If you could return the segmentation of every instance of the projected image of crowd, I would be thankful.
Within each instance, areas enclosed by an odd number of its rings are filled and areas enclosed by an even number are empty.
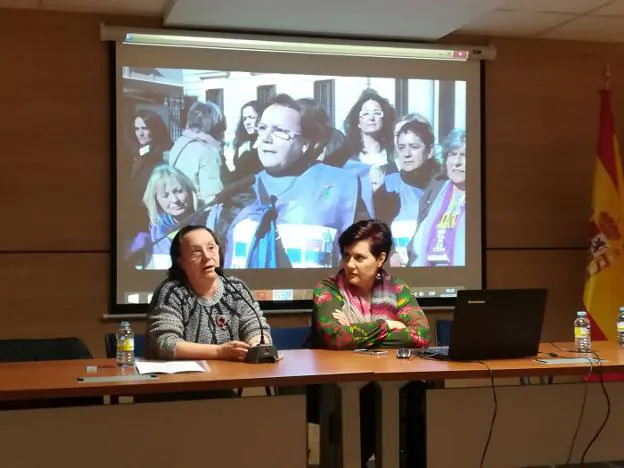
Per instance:
[[[371,87],[362,87],[356,100],[346,103],[332,96],[334,107],[344,106],[346,115],[338,125],[334,124],[335,109],[308,96],[275,92],[261,99],[244,102],[227,120],[223,94],[217,99],[167,99],[160,105],[145,105],[140,101],[128,99],[128,116],[123,120],[128,137],[125,149],[118,158],[121,203],[126,260],[135,269],[165,269],[169,267],[169,248],[174,234],[186,224],[202,224],[214,229],[223,244],[224,268],[333,268],[341,262],[336,239],[342,231],[359,219],[378,218],[391,226],[395,244],[389,265],[396,267],[465,266],[466,136],[464,129],[452,127],[437,139],[431,120],[417,110],[398,113],[387,97]]]

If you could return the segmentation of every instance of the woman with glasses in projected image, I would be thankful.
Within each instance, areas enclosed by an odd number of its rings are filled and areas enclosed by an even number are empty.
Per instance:
[[[225,260],[226,268],[303,268],[330,267],[338,263],[337,234],[367,212],[361,202],[358,178],[340,169],[325,165],[317,160],[331,136],[331,128],[319,119],[311,106],[283,94],[273,99],[264,111],[257,126],[258,138],[258,154],[264,169],[256,175],[252,188],[255,198],[251,204],[242,209],[228,225]],[[211,211],[208,224],[220,233],[219,224],[228,219],[228,203],[224,202]]]
[[[155,168],[149,179],[143,198],[143,202],[149,217],[149,232],[137,235],[131,247],[131,254],[136,258],[139,253],[144,253],[143,259],[139,262],[142,268],[163,270],[170,267],[170,254],[171,240],[181,227],[190,224],[205,224],[206,215],[202,209],[203,205],[199,199],[194,185],[183,172],[164,164]]]
[[[373,195],[382,186],[386,175],[397,172],[394,156],[393,126],[395,119],[395,111],[389,101],[381,96],[374,89],[366,89],[351,108],[344,122],[345,142],[339,149],[325,158],[325,162],[330,165],[343,168],[357,175],[361,180],[363,191],[363,198],[370,216],[375,216],[375,208],[373,202]]]
[[[389,275],[383,267],[392,249],[393,241],[389,227],[384,223],[374,220],[365,220],[353,224],[340,235],[339,244],[342,260],[340,269],[337,274],[322,281],[313,291],[313,313],[309,347],[343,350],[408,347],[417,348],[428,346],[430,327],[426,317],[409,287],[403,280]],[[424,390],[424,383],[416,382],[404,388],[408,398],[408,438],[412,450],[408,456],[410,460],[409,466],[420,466],[424,459],[424,447],[418,446],[423,440],[423,418],[419,410]],[[374,453],[376,438],[375,409],[379,398],[378,389],[373,383],[361,389],[360,416],[361,454],[363,468]],[[318,417],[318,387],[310,387],[308,395],[309,405],[308,410],[311,423]]]
[[[409,262],[410,266],[422,267],[439,266],[465,266],[465,248],[466,236],[465,232],[466,178],[466,135],[464,129],[454,129],[444,140],[442,144],[442,165],[443,173],[435,179],[422,197],[419,205],[418,226],[416,233],[408,248]]]

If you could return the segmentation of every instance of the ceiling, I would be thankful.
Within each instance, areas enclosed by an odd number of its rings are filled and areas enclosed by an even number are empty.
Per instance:
[[[139,15],[161,17],[166,27],[237,29],[265,31],[304,32],[310,33],[405,38],[420,40],[436,40],[451,33],[487,36],[509,36],[606,42],[624,42],[624,0],[320,0],[313,2],[308,0],[98,0],[0,0],[0,8],[17,8]]]

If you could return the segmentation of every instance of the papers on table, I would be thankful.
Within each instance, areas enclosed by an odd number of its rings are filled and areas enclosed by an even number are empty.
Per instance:
[[[169,374],[193,372],[204,372],[211,371],[207,365],[203,365],[197,361],[162,361],[140,360],[136,360],[136,367],[138,374],[159,374],[157,373]]]

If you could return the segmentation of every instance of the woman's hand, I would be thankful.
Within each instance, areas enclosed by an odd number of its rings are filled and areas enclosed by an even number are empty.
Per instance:
[[[332,313],[332,317],[338,321],[342,326],[348,326],[350,325],[350,321],[349,321],[344,313],[344,312],[341,311],[337,309]]]
[[[232,341],[219,345],[218,354],[218,359],[234,361],[243,361],[247,354],[250,345],[244,342],[240,341]]]
[[[407,328],[405,327],[407,326],[403,323],[398,321],[392,320],[386,320],[386,323],[391,330],[399,330]]]

